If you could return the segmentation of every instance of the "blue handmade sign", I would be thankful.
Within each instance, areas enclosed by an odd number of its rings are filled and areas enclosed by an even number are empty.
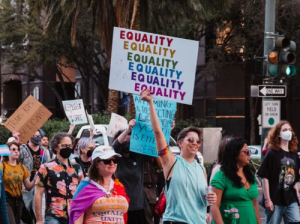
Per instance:
[[[131,136],[130,145],[130,151],[151,156],[157,157],[157,153],[156,144],[155,138],[150,119],[150,115],[149,104],[141,99],[139,95],[133,95],[136,111],[136,115],[135,117],[136,121],[136,125],[133,127]],[[158,117],[159,117],[160,125],[164,134],[166,140],[169,145],[169,141],[171,132],[171,127],[176,111],[177,103],[165,100],[154,99],[154,103]]]

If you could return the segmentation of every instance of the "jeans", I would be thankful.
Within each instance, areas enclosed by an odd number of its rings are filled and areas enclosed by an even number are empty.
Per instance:
[[[295,202],[287,206],[280,206],[274,205],[274,210],[272,211],[265,209],[266,221],[267,224],[280,224],[283,217],[284,220],[284,223],[287,224],[295,222],[300,222],[299,208],[297,203]]]
[[[60,224],[62,223],[58,220],[50,216],[46,216],[45,218],[45,222],[43,223],[48,224]]]
[[[30,191],[28,191],[26,190],[22,192],[23,200],[25,205],[28,210],[28,211],[33,210],[34,214],[37,214],[35,213],[34,202],[34,198],[35,188],[34,188]],[[46,205],[45,193],[43,194],[42,203],[42,213],[43,221],[45,218],[45,203]],[[22,224],[24,224],[23,221]]]

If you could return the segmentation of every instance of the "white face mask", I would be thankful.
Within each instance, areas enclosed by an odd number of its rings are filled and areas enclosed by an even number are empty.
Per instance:
[[[284,132],[281,132],[281,138],[286,141],[290,141],[292,138],[292,132],[288,130]]]

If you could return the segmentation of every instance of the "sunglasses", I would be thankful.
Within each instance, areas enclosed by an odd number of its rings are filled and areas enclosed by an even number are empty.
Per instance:
[[[191,137],[186,140],[190,143],[194,143],[195,142],[200,145],[202,142],[202,140],[193,138],[194,137]]]
[[[252,155],[251,154],[251,151],[250,150],[246,150],[244,151],[240,151],[246,154],[248,156]]]
[[[114,164],[118,164],[118,163],[120,159],[119,158],[115,158],[113,159],[109,159],[101,160],[102,163],[106,165],[107,165],[111,164],[111,160]]]
[[[10,150],[15,151],[20,151],[20,149],[18,148],[13,148]]]

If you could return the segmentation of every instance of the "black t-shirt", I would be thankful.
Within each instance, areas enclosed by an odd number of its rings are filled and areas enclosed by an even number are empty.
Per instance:
[[[88,171],[91,165],[91,162],[90,161],[86,162],[82,161],[80,157],[79,158],[77,157],[76,156],[75,161],[81,166],[84,176],[84,177],[88,176]]]
[[[143,188],[144,176],[144,160],[146,156],[138,153],[132,152],[127,153],[128,149],[124,151],[126,151],[126,156],[123,151],[122,146],[116,139],[112,146],[116,152],[122,154],[120,161],[117,166],[116,175],[120,182],[124,185],[127,196],[130,198],[129,207],[129,211],[134,211],[144,209],[147,205],[147,203]]]
[[[91,164],[91,162],[87,161],[89,162],[86,162],[82,161],[82,168],[85,175],[86,176],[87,176],[89,168],[90,168]]]
[[[36,173],[39,169],[41,164],[41,152],[40,147],[37,151],[33,151],[29,146],[30,145],[27,145],[30,150],[31,154],[33,158],[33,168],[31,172],[30,181],[32,181]]]
[[[281,149],[277,151],[270,149],[267,154],[257,174],[261,177],[269,180],[269,187],[270,197],[274,205],[283,206],[287,206],[294,202],[298,202],[297,197],[296,191],[293,186],[299,181],[299,158],[297,152],[287,152]],[[264,207],[264,198],[262,204]]]

